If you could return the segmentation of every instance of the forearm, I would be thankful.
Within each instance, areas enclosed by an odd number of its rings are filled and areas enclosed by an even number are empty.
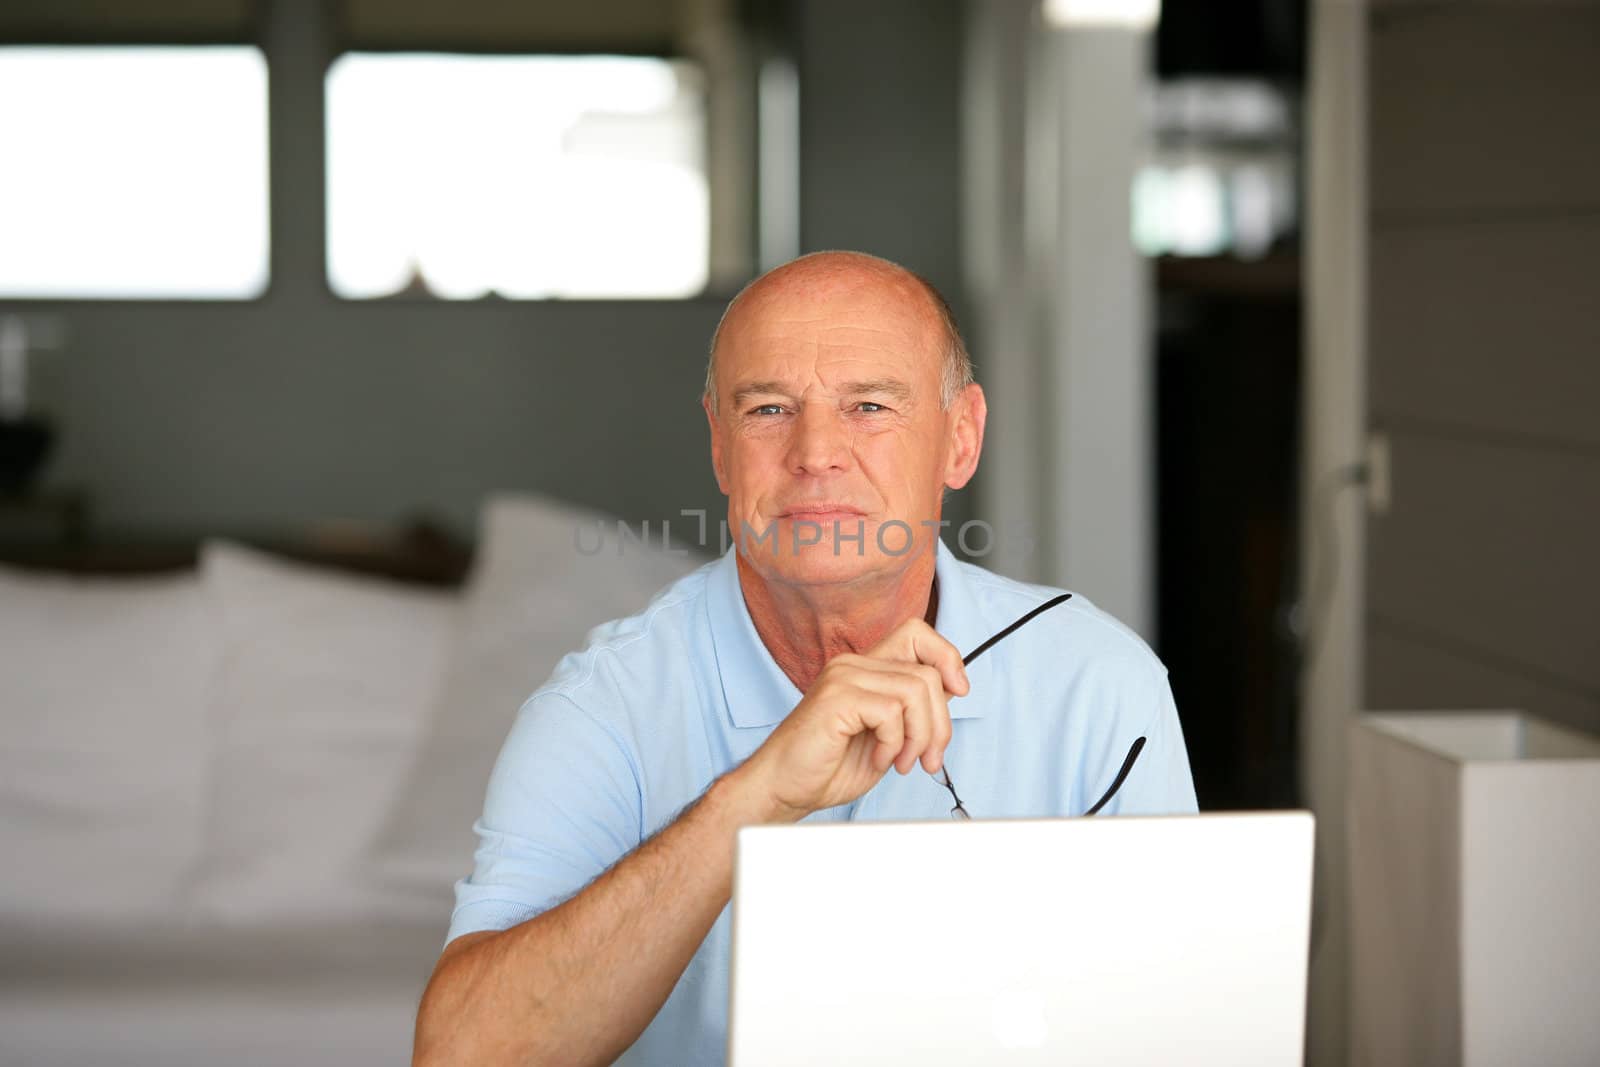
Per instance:
[[[418,1064],[609,1063],[635,1040],[659,1010],[730,897],[736,831],[741,826],[780,818],[765,792],[734,772],[715,782],[694,806],[564,904],[516,927],[444,954],[419,1008],[415,1057]]]

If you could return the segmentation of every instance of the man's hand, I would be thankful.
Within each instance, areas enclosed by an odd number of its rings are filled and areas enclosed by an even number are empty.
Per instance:
[[[812,812],[853,801],[871,789],[893,765],[904,776],[920,761],[929,774],[939,770],[952,733],[947,697],[965,695],[969,687],[959,651],[922,620],[911,618],[866,654],[841,654],[828,662],[808,693],[736,774],[756,782],[790,818],[797,820]]]

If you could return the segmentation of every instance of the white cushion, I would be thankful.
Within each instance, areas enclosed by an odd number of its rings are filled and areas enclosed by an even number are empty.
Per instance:
[[[181,912],[183,889],[201,855],[208,767],[207,691],[214,675],[220,646],[197,577],[75,579],[0,569],[0,867],[0,917],[33,921],[141,918]]]
[[[259,921],[312,916],[374,918],[383,903],[362,893],[374,835],[395,801],[439,686],[457,608],[452,595],[288,563],[228,543],[212,542],[202,550],[202,576],[216,603],[225,653],[214,700],[218,763],[207,862],[197,893],[202,914],[231,921]]]
[[[596,625],[641,611],[656,592],[704,562],[703,557],[684,556],[618,539],[614,518],[534,495],[501,494],[488,499],[480,520],[478,552],[463,600],[462,618],[447,677],[406,791],[380,844],[380,867],[388,893],[410,895],[416,917],[448,918],[453,881],[470,873],[476,840],[471,828],[481,811],[489,772],[521,704],[551,673],[562,656],[582,647],[586,633]],[[581,531],[584,551],[596,547],[603,526],[603,551],[580,553],[575,537]]]

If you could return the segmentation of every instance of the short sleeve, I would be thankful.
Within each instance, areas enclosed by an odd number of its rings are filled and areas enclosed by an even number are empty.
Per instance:
[[[456,883],[456,901],[447,941],[470,932],[507,929],[544,912],[571,897],[637,845],[642,838],[642,806],[637,767],[619,736],[560,692],[536,693],[521,709],[490,776],[483,813],[474,828],[479,838],[472,875]]]
[[[1151,655],[1147,664],[1136,672],[1125,690],[1121,721],[1130,724],[1143,724],[1139,731],[1118,740],[1113,765],[1108,769],[1106,782],[1112,781],[1139,735],[1147,739],[1122,786],[1101,810],[1102,814],[1142,815],[1194,814],[1198,808],[1182,729],[1165,669]]]

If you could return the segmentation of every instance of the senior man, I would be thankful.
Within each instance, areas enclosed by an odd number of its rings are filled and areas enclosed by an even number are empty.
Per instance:
[[[1138,638],[1079,596],[1050,609],[965,668],[963,655],[1061,591],[1016,583],[955,559],[937,537],[943,492],[965,486],[979,463],[987,406],[943,297],[906,269],[860,253],[815,253],[761,276],[731,302],[713,340],[703,405],[735,547],[658,595],[641,614],[599,628],[523,706],[489,781],[474,872],[460,883],[448,940],[419,1010],[415,1052],[418,1063],[720,1064],[727,1038],[730,891],[736,830],[762,822],[951,818],[951,795],[935,776],[947,762],[974,818],[1082,814],[1114,779],[1137,737],[1147,744],[1107,813],[1193,812],[1196,798],[1164,669]],[[881,916],[882,950],[940,932],[900,926],[893,900],[861,899],[860,906]]]

